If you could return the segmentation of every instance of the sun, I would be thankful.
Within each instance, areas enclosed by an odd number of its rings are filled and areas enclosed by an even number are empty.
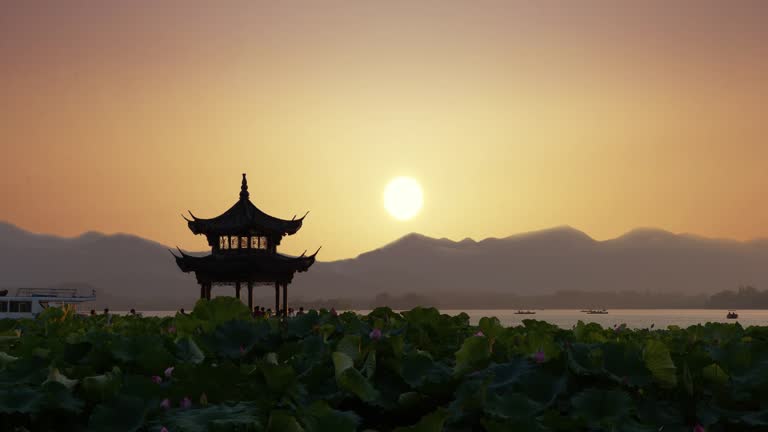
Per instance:
[[[407,220],[412,218],[421,210],[423,203],[423,196],[422,189],[418,182],[412,178],[408,177],[396,177],[389,182],[386,187],[384,193],[384,205],[387,211],[394,217],[399,220]]]

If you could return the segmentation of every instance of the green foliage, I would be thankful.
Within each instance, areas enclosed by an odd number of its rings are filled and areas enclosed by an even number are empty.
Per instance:
[[[644,362],[647,368],[661,385],[668,388],[676,386],[677,382],[676,368],[674,363],[671,358],[669,350],[666,345],[660,341],[654,340],[650,340],[646,343],[643,355]]]
[[[723,385],[727,384],[728,380],[728,375],[716,363],[712,363],[702,369],[702,375],[704,379],[712,383],[719,385]]]
[[[211,328],[228,321],[237,320],[244,320],[251,316],[247,306],[243,304],[240,300],[232,297],[217,297],[211,300],[202,299],[198,301],[189,317],[199,320],[205,324],[207,328]]]
[[[192,338],[187,336],[188,337],[183,337],[176,341],[176,358],[179,362],[197,364],[201,363],[206,357]]]
[[[483,336],[473,336],[465,339],[460,349],[456,352],[455,373],[462,374],[472,370],[484,367],[487,362],[490,358],[490,346],[489,339]]]
[[[578,323],[573,330],[563,330],[545,322],[525,320],[522,326],[504,328],[496,318],[485,318],[473,327],[465,314],[450,317],[433,308],[417,308],[401,314],[382,307],[365,316],[312,311],[290,320],[252,318],[236,299],[200,300],[193,313],[169,318],[113,317],[109,324],[103,316],[81,317],[51,309],[35,320],[0,321],[0,430],[64,430],[157,431],[164,427],[171,431],[400,431],[606,431],[625,432],[690,431],[697,422],[712,431],[763,431],[768,425],[768,328],[719,323],[655,331],[605,328],[593,323]],[[370,338],[373,328],[381,330],[381,337]]]
[[[443,409],[439,409],[434,412],[426,415],[417,423],[414,425],[406,427],[400,427],[395,429],[395,432],[442,432],[447,415],[446,411]]]
[[[96,431],[131,432],[139,430],[144,423],[146,412],[144,401],[139,398],[132,396],[119,396],[110,400],[103,404],[96,406],[89,420],[89,430]]]
[[[188,432],[206,432],[210,431],[225,432],[255,432],[263,430],[260,420],[260,407],[250,402],[239,402],[235,403],[211,405],[194,409],[173,409],[166,412],[153,422],[157,428],[166,427],[169,431]]]
[[[626,392],[613,390],[606,390],[588,389],[576,395],[571,398],[571,403],[574,415],[579,418],[586,420],[590,425],[605,425],[616,426],[624,419],[628,416],[632,407],[632,399]]]

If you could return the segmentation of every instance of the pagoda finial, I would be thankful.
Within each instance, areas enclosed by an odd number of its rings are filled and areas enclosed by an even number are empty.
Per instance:
[[[241,187],[240,198],[242,200],[248,200],[249,198],[248,185],[247,186],[246,172],[241,175],[243,176],[242,181]]]

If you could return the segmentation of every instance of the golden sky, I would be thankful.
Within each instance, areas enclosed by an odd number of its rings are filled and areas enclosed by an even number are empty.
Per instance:
[[[0,3],[0,218],[30,230],[71,236],[89,230],[130,233],[193,250],[205,249],[204,237],[192,235],[179,215],[189,209],[199,217],[215,217],[237,201],[241,173],[247,171],[252,201],[268,213],[285,218],[311,210],[300,233],[283,241],[283,252],[296,253],[323,245],[322,260],[351,257],[413,231],[451,239],[496,237],[563,224],[572,225],[601,240],[642,225],[740,240],[768,235],[768,2],[754,1],[377,1],[49,1]],[[415,219],[401,223],[385,212],[382,193],[388,180],[401,174],[417,178],[424,190],[424,209]]]

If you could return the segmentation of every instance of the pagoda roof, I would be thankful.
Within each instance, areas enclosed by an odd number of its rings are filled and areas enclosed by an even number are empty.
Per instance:
[[[183,272],[195,272],[199,279],[222,281],[267,281],[290,280],[295,272],[306,272],[314,263],[320,249],[311,255],[291,256],[260,250],[242,254],[221,254],[201,256],[195,256],[189,255],[179,250],[180,256],[173,254],[177,264]]]
[[[295,234],[301,227],[304,219],[308,213],[298,219],[287,220],[274,217],[263,212],[250,201],[249,196],[246,174],[243,174],[240,195],[240,199],[224,213],[214,218],[208,219],[199,218],[189,212],[192,220],[185,218],[191,231],[195,234],[218,235],[236,235],[246,233],[270,234],[283,236]]]

